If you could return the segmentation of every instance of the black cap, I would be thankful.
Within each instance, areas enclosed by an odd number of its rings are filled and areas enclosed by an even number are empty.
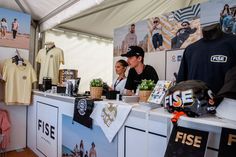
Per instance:
[[[125,54],[120,55],[124,57],[141,56],[144,57],[144,52],[142,48],[138,46],[130,46],[128,49],[127,53]]]
[[[218,96],[225,97],[233,99],[236,99],[236,66],[234,66],[234,67],[227,71],[226,75],[225,76],[224,84],[223,86],[218,93]]]

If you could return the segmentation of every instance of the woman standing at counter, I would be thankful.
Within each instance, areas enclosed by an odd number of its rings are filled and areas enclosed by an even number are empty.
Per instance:
[[[128,64],[125,60],[121,59],[117,61],[115,65],[115,69],[116,73],[118,76],[113,82],[112,87],[111,86],[110,90],[120,91],[120,94],[124,94],[124,89],[126,82],[126,76],[125,74]]]

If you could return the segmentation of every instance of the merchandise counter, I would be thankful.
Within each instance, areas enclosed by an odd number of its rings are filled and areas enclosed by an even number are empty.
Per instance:
[[[165,152],[172,126],[170,119],[173,115],[164,110],[162,107],[150,110],[137,104],[131,104],[133,107],[126,121],[118,133],[117,139],[117,149],[118,157],[129,157],[140,156],[155,157],[163,157]],[[62,157],[62,136],[67,133],[62,131],[63,129],[63,116],[73,117],[74,105],[74,99],[76,98],[53,94],[36,91],[34,91],[33,98],[33,105],[29,106],[28,109],[27,145],[39,156],[48,156],[53,157],[55,156]],[[209,131],[209,137],[207,147],[206,157],[216,157],[218,153],[220,137],[222,127],[236,129],[236,122],[218,118],[215,116],[195,118],[191,118],[182,116],[179,120],[179,125],[205,131]],[[99,101],[94,104],[99,105]],[[77,134],[80,134],[80,130],[78,130]]]

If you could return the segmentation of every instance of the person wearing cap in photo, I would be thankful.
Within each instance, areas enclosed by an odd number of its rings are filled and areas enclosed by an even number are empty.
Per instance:
[[[148,80],[152,80],[156,83],[159,79],[156,71],[152,66],[144,64],[144,52],[142,48],[138,46],[131,46],[128,48],[128,52],[125,54],[120,55],[128,58],[127,61],[130,67],[125,87],[126,91],[126,95],[132,95],[135,93],[138,86],[141,82],[141,80],[147,79]]]
[[[176,36],[175,37],[171,39],[171,45],[172,49],[177,48],[181,48],[182,44],[187,40],[190,35],[191,34],[195,33],[197,29],[198,28],[193,28],[193,30],[190,26],[190,22],[188,20],[184,20],[181,24],[182,28],[181,28],[176,32]]]

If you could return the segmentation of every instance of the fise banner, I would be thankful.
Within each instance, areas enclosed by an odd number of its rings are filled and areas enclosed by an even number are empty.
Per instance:
[[[205,152],[209,133],[205,131],[203,131],[192,129],[182,127],[178,126],[174,126],[172,130],[172,132],[169,141],[165,154],[165,157],[204,157]]]
[[[36,140],[36,146],[37,150],[41,152],[44,156],[51,157],[57,157],[58,155],[58,149],[57,151],[58,145],[58,107],[48,104],[40,102],[37,102],[37,113],[36,111],[37,117],[37,130],[36,135],[37,133]]]
[[[226,128],[222,128],[220,143],[219,151],[218,156],[219,157],[234,157],[236,156],[235,151],[236,153],[236,130]]]

